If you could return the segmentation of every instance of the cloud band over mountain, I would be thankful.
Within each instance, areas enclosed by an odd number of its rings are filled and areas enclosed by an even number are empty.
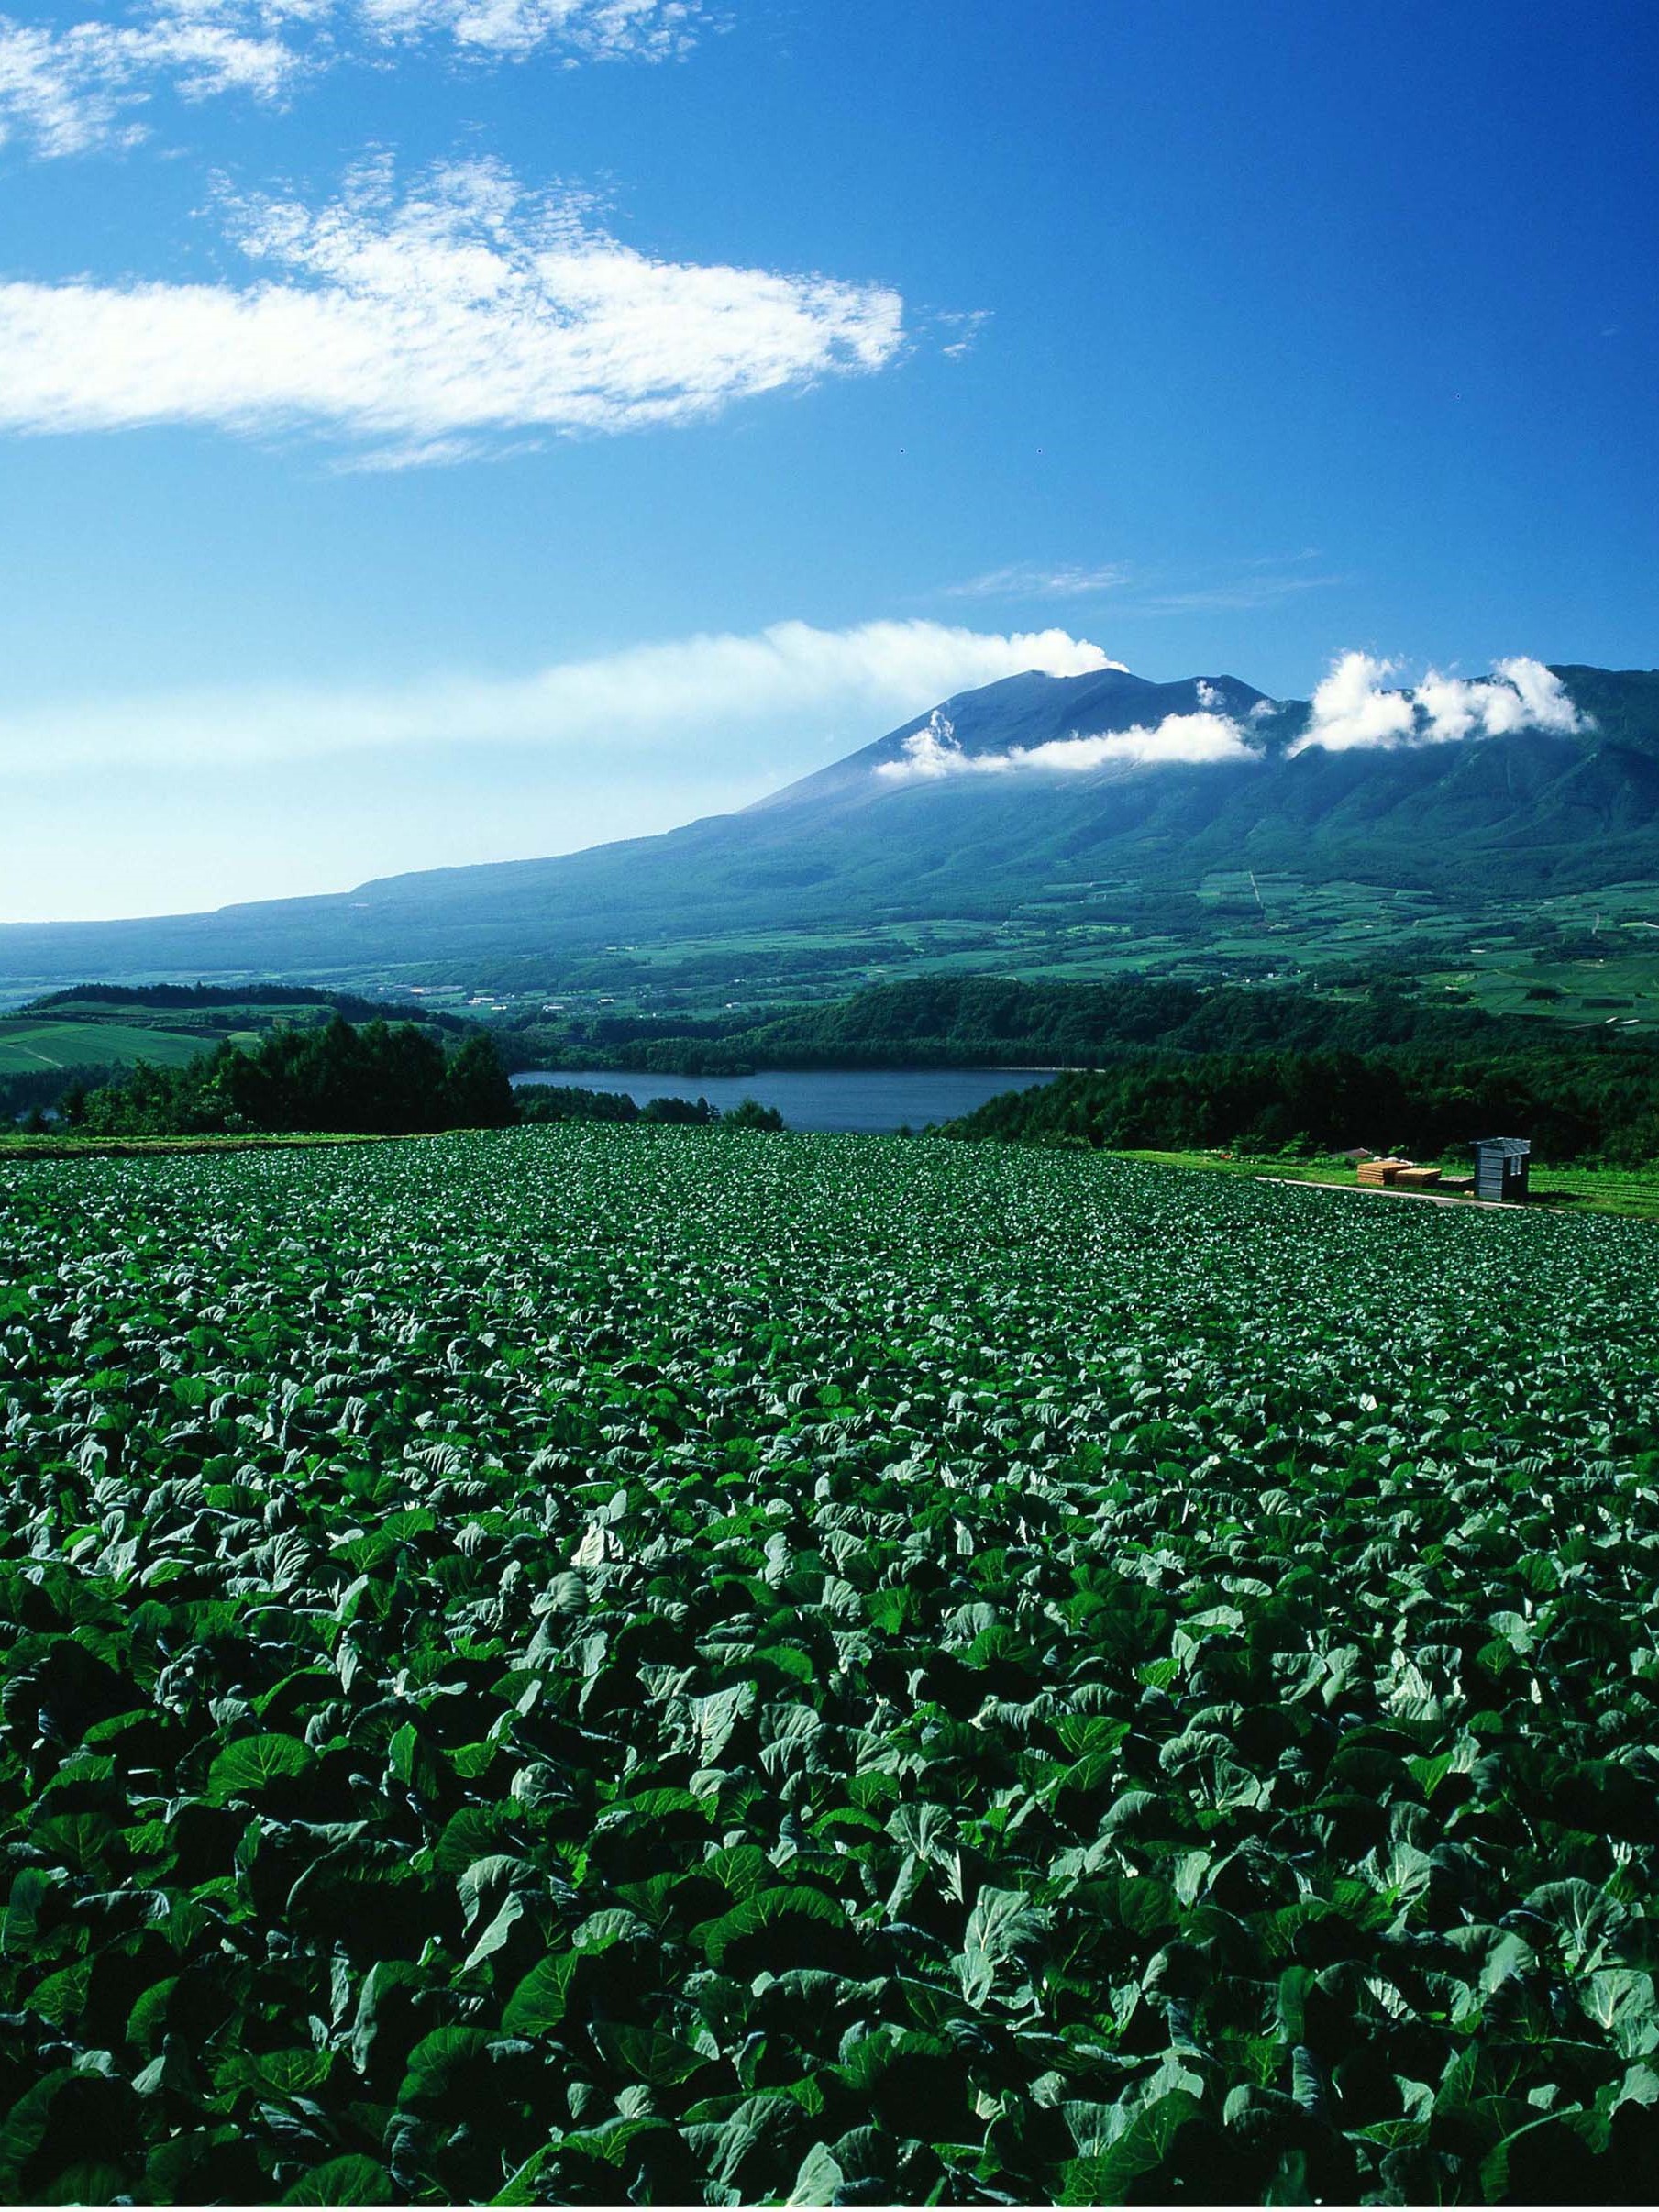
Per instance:
[[[1331,751],[1454,742],[1475,736],[1501,735],[1529,727],[1556,734],[1574,735],[1590,725],[1567,696],[1558,678],[1543,663],[1522,656],[1496,662],[1489,680],[1464,680],[1432,671],[1412,690],[1388,690],[1383,680],[1399,664],[1355,651],[1343,654],[1313,693],[1308,729],[1295,742],[1293,752],[1315,747]]]
[[[764,734],[834,714],[903,715],[919,702],[1036,669],[1054,675],[1078,675],[1112,666],[1099,647],[1059,630],[1000,636],[923,621],[879,622],[833,631],[791,620],[749,635],[712,635],[642,646],[601,658],[562,662],[521,679],[432,679],[399,689],[254,688],[55,706],[0,719],[0,764],[10,776],[49,776],[97,764],[183,763],[210,768],[382,748],[489,745],[540,747],[577,755],[621,747],[672,758],[713,728],[751,727]]]
[[[1569,699],[1557,675],[1536,659],[1520,656],[1497,662],[1489,679],[1465,680],[1432,671],[1411,690],[1388,690],[1383,680],[1398,664],[1355,651],[1340,655],[1310,702],[1307,725],[1286,749],[1290,757],[1313,749],[1398,748],[1507,735],[1530,728],[1558,735],[1580,734],[1596,726]],[[1056,739],[1030,747],[968,752],[948,718],[936,709],[925,727],[903,739],[900,758],[877,765],[876,778],[891,784],[1026,774],[1061,776],[1119,769],[1260,761],[1268,757],[1259,724],[1278,710],[1266,700],[1243,722],[1221,711],[1223,696],[1211,682],[1200,679],[1195,685],[1196,712],[1167,714],[1155,724]]]
[[[1113,766],[1136,767],[1259,758],[1233,720],[1210,711],[1165,716],[1156,727],[1137,726],[1123,731],[1050,741],[1034,747],[971,754],[960,747],[952,722],[936,709],[924,728],[903,740],[901,759],[879,765],[875,774],[889,782],[932,781],[960,776],[1001,776],[1024,773],[1078,774]]]

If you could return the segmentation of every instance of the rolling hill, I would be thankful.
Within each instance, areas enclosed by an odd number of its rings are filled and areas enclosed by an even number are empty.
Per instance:
[[[992,923],[1034,901],[1082,912],[1115,886],[1186,895],[1214,870],[1296,871],[1300,880],[1377,883],[1455,903],[1659,879],[1659,673],[1561,665],[1553,671],[1581,719],[1576,729],[1526,724],[1456,742],[1307,746],[1311,703],[1274,701],[1229,675],[1159,685],[1116,669],[1066,679],[1028,673],[967,693],[742,812],[567,856],[384,878],[337,895],[233,906],[214,912],[108,924],[12,924],[0,929],[0,980],[174,974],[326,976],[371,968],[524,957],[733,931],[796,930],[937,917]],[[1211,744],[1216,758],[1178,757]]]

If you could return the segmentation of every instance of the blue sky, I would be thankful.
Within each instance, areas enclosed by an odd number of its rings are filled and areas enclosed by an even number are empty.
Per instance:
[[[1655,652],[1655,13],[1648,5],[1343,5],[1322,0],[171,0],[127,9],[83,2],[0,22],[0,496],[7,524],[0,613],[0,919],[154,912],[343,886],[397,868],[556,851],[742,802],[965,687],[1020,666],[1085,667],[1103,654],[1156,679],[1229,671],[1278,694],[1306,694],[1344,650],[1477,676],[1505,655],[1650,666]]]

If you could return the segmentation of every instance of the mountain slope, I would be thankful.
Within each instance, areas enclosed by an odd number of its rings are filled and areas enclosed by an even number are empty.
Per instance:
[[[1308,880],[1351,879],[1468,897],[1659,878],[1659,673],[1562,667],[1554,672],[1596,726],[1570,735],[1534,727],[1462,742],[1337,750],[1293,748],[1310,716],[1305,702],[1277,702],[1227,675],[1161,686],[1117,670],[1066,679],[1026,674],[968,693],[741,813],[557,858],[429,871],[371,881],[350,892],[141,922],[0,927],[0,976],[44,979],[144,973],[304,972],[547,952],[735,929],[787,929],[922,916],[998,918],[1028,901],[1082,899],[1102,879],[1189,888],[1213,869],[1293,870]],[[1244,735],[1230,758],[1146,766],[1113,758],[1078,771],[1040,772],[1009,758],[1037,747],[1157,728],[1167,717],[1222,716]],[[930,727],[963,757],[947,774],[910,773],[905,765]]]

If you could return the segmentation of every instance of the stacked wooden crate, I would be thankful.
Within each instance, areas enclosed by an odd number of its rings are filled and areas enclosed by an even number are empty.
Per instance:
[[[1379,1157],[1361,1161],[1355,1169],[1359,1185],[1375,1188],[1422,1189],[1440,1183],[1442,1172],[1437,1167],[1421,1167],[1405,1158]]]
[[[1360,1162],[1356,1169],[1357,1181],[1363,1186],[1375,1187],[1387,1187],[1392,1185],[1401,1171],[1409,1167],[1411,1164],[1405,1160],[1384,1156]]]

